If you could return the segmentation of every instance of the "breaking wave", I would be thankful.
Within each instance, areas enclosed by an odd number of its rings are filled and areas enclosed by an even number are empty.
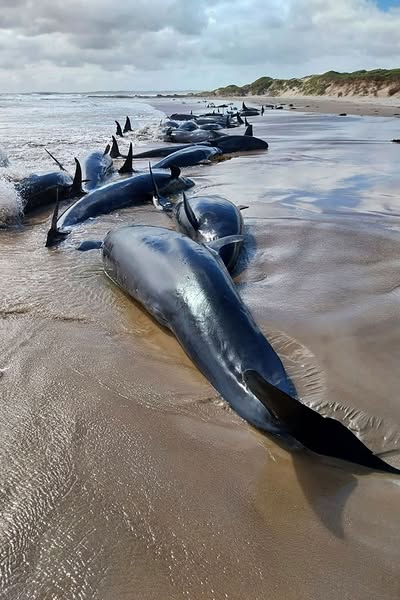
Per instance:
[[[9,181],[3,177],[0,177],[0,228],[10,225],[18,223],[23,213],[23,205],[22,200],[11,181]]]

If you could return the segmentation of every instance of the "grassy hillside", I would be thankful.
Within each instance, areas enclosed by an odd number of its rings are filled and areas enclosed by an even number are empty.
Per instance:
[[[255,95],[278,96],[320,96],[324,95],[333,96],[400,96],[400,68],[391,70],[379,69],[369,71],[363,70],[348,73],[344,72],[329,71],[323,74],[291,79],[274,79],[270,77],[262,77],[251,83],[243,86],[231,85],[217,89],[206,94],[218,96],[242,96]]]

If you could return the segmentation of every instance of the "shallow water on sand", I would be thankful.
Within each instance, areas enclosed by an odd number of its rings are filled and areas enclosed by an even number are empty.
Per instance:
[[[84,598],[196,599],[397,599],[399,595],[400,479],[297,453],[293,455],[253,429],[227,408],[174,340],[105,277],[98,252],[75,253],[78,240],[101,237],[111,228],[127,221],[171,226],[169,219],[149,206],[124,210],[81,225],[59,248],[49,251],[44,246],[50,208],[25,221],[23,226],[0,230],[0,539],[1,598],[14,599]],[[326,116],[274,110],[254,119],[255,134],[268,140],[271,150],[185,170],[197,183],[192,193],[219,194],[247,206],[245,252],[234,279],[261,328],[282,357],[303,401],[346,422],[376,451],[400,468],[400,407],[398,391],[400,275],[399,147],[386,141],[396,136],[395,119]],[[113,130],[113,118],[138,115],[136,126],[153,128],[161,113],[187,109],[164,99],[139,109],[105,98],[90,113],[84,99],[63,113],[66,149],[53,130],[53,144],[62,159],[104,146]],[[19,142],[30,143],[30,134],[8,126],[2,110],[0,122],[12,168],[28,171],[34,166],[17,147]],[[77,132],[77,114],[93,119],[100,129],[88,128],[87,139],[68,137],[68,127]],[[26,117],[39,132],[42,125],[31,110]],[[50,162],[40,159],[39,168],[49,168]]]

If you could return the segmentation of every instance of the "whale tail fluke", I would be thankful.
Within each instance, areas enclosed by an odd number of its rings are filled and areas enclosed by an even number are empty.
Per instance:
[[[133,165],[132,166],[133,152],[133,145],[131,141],[129,148],[128,154],[124,163],[118,172],[121,174],[129,174],[134,172]]]
[[[383,471],[395,474],[400,474],[400,470],[386,463],[365,446],[361,440],[339,421],[322,415],[266,381],[259,373],[253,370],[246,370],[243,375],[244,381],[253,394],[260,400],[286,432],[308,449],[318,454],[332,457],[351,462],[374,470]]]
[[[57,197],[55,207],[53,214],[50,228],[48,232],[45,247],[51,247],[56,245],[68,236],[69,232],[65,231],[59,230],[57,226],[59,207],[59,195],[57,189]]]
[[[153,204],[157,210],[163,211],[167,213],[171,213],[173,208],[173,204],[163,196],[160,193],[152,169],[150,162],[149,163],[149,170],[153,186]]]
[[[120,123],[117,121],[115,121],[116,125],[116,135],[120,137],[123,137],[123,134]]]
[[[127,133],[128,132],[133,131],[131,125],[130,119],[127,115],[123,131],[123,133]]]

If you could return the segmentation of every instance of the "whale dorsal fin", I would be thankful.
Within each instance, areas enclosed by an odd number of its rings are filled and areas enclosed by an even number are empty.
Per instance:
[[[287,432],[306,448],[318,454],[329,456],[352,462],[373,469],[400,474],[399,470],[386,463],[372,452],[362,441],[338,420],[323,416],[317,412],[268,382],[256,370],[246,370],[243,374],[243,379],[250,390],[262,403],[279,423],[285,428]]]
[[[120,123],[117,121],[115,121],[117,127],[116,128],[116,135],[120,137],[123,137],[123,134]]]
[[[183,203],[184,209],[186,216],[194,230],[198,231],[200,227],[200,224],[195,214],[185,193],[184,191],[183,194]]]
[[[245,129],[244,136],[253,136],[253,128],[252,124],[247,124],[246,131]]]
[[[82,196],[86,194],[86,193],[82,188],[82,171],[81,166],[79,161],[75,156],[75,165],[76,163],[75,173],[73,181],[71,188],[71,195],[74,196]]]
[[[213,250],[219,254],[220,250],[226,246],[232,244],[242,244],[244,240],[244,236],[240,234],[236,234],[234,235],[226,236],[206,243],[206,246]]]
[[[174,179],[178,179],[180,176],[181,172],[180,168],[174,165],[172,165],[169,167],[171,172],[171,177]]]
[[[127,115],[124,127],[123,133],[128,133],[126,132],[132,131],[131,122],[130,123],[130,119]]]
[[[103,153],[104,156],[108,154],[110,151],[110,144],[107,144]]]
[[[118,172],[121,174],[128,173],[132,173],[134,172],[132,164],[133,152],[133,145],[131,141],[129,148],[128,154],[124,163]]]
[[[112,136],[112,145],[110,153],[111,158],[117,158],[121,156],[116,138],[114,137],[116,136]]]

